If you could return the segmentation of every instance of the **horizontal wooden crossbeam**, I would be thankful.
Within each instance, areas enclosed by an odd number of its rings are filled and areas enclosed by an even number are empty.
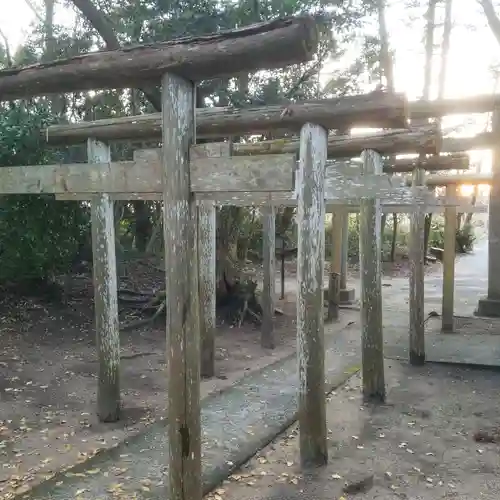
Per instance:
[[[137,152],[135,161],[115,162],[96,164],[77,164],[34,166],[6,167],[0,169],[0,194],[63,194],[78,193],[82,196],[97,193],[162,193],[162,171],[158,151]],[[227,191],[290,192],[294,186],[294,173],[296,166],[295,156],[291,155],[220,158],[196,158],[196,149],[204,146],[194,146],[191,164],[191,187],[193,191],[201,193]]]
[[[317,21],[309,16],[279,19],[243,27],[229,31],[193,37],[186,37],[167,42],[126,47],[119,50],[94,52],[70,58],[18,68],[10,68],[0,72],[0,100],[9,100],[47,94],[81,91],[93,89],[139,87],[145,84],[159,84],[164,73],[172,73],[194,82],[242,73],[249,73],[262,69],[273,69],[311,60],[318,45]]]
[[[274,131],[298,132],[303,124],[307,122],[320,124],[328,129],[348,130],[353,127],[394,128],[403,128],[407,126],[408,116],[407,101],[404,95],[382,92],[371,93],[337,98],[241,109],[228,107],[196,108],[196,134],[198,138],[220,138]],[[161,140],[162,126],[161,112],[143,115],[107,119],[71,124],[50,126],[42,131],[43,136],[50,145],[72,144],[85,141],[90,136],[103,141],[153,139]]]

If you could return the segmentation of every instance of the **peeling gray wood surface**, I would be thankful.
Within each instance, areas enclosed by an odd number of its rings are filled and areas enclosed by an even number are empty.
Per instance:
[[[381,209],[380,200],[373,198],[360,200],[360,223],[359,236],[360,258],[360,273],[361,283],[360,287],[362,336],[362,370],[363,396],[366,401],[384,402],[385,397],[384,359],[383,346],[382,307],[381,268]],[[382,159],[378,153],[372,150],[367,150],[362,153],[364,175],[382,175]]]
[[[275,344],[273,324],[275,293],[275,256],[276,250],[275,246],[276,218],[275,207],[271,206],[266,206],[263,211],[263,230],[262,234],[263,244],[263,272],[264,276],[262,294],[262,304],[263,314],[261,330],[261,345],[263,348],[274,349]]]
[[[198,254],[200,309],[201,364],[201,377],[213,377],[215,372],[215,339],[216,317],[216,211],[215,204],[210,201],[199,202],[197,209],[198,215]]]
[[[410,224],[410,234],[409,257],[410,264],[409,291],[409,308],[410,312],[409,331],[409,360],[412,365],[422,365],[425,361],[425,321],[424,298],[425,240],[425,212],[421,210],[411,213]],[[425,173],[423,169],[417,168],[413,173],[413,186],[424,186]]]
[[[104,422],[113,422],[119,420],[120,410],[120,344],[117,291],[117,274],[115,244],[115,229],[113,203],[108,194],[104,193],[91,197],[91,215],[93,262],[93,274],[97,355],[99,363],[98,369],[97,406],[97,411],[99,419]],[[89,139],[87,145],[88,163],[99,164],[110,160],[110,151],[108,146],[99,142]]]
[[[327,140],[327,131],[318,125],[306,124],[301,129],[299,170],[297,176],[298,211],[297,216],[298,239],[297,278],[297,347],[299,382],[298,407],[300,438],[300,458],[303,466],[324,465],[328,459],[325,395],[323,291],[324,249],[324,223],[325,215],[324,192],[324,182]]]
[[[192,190],[198,192],[237,191],[291,191],[294,186],[293,179],[296,168],[296,160],[294,155],[280,155],[272,156],[261,155],[253,157],[201,158],[190,161]]]
[[[168,383],[169,483],[169,498],[173,500],[202,500],[200,399],[200,355],[199,294],[196,225],[196,209],[189,190],[189,147],[194,138],[194,85],[174,75],[165,75],[162,80],[163,156],[164,178],[169,180],[164,185],[164,226],[166,282],[166,326]]]
[[[104,193],[161,193],[163,174],[161,170],[161,156],[156,150],[142,150],[135,153],[136,161],[106,162],[93,165],[79,164],[9,167],[0,168],[0,194],[29,194]],[[293,177],[296,166],[295,157],[290,154],[268,157],[263,156],[248,158],[239,157],[211,159],[213,158],[196,159],[191,162],[192,175],[190,188],[193,192],[228,191],[288,191],[293,189]]]
[[[454,298],[455,276],[456,244],[457,216],[457,209],[454,207],[447,207],[445,211],[445,220],[443,250],[443,278],[442,301],[442,330],[445,332],[452,332],[454,328]],[[456,185],[450,185],[446,189],[447,194],[455,197],[457,189]]]

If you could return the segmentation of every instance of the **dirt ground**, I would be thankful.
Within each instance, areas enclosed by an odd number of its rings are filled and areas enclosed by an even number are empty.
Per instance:
[[[310,498],[315,500],[382,499],[435,500],[440,499],[473,500],[500,499],[500,416],[497,410],[500,375],[499,371],[482,371],[443,365],[428,365],[422,368],[413,368],[405,363],[390,361],[386,363],[387,403],[381,406],[364,405],[360,396],[360,376],[355,376],[343,387],[330,395],[328,405],[329,465],[306,473],[300,471],[297,426],[291,428],[209,496],[205,500],[295,500]],[[497,442],[476,441],[491,438]]]
[[[161,320],[150,326],[122,333],[121,381],[123,404],[122,420],[115,424],[100,424],[95,416],[96,380],[97,369],[93,321],[93,307],[91,293],[86,293],[87,282],[65,306],[56,306],[37,299],[18,299],[5,295],[0,305],[0,498],[8,498],[13,491],[19,493],[59,471],[86,459],[101,449],[111,447],[158,419],[162,419],[166,412],[165,335]],[[216,342],[216,377],[201,382],[202,397],[229,386],[246,375],[293,353],[295,348],[295,307],[293,303],[280,302],[279,306],[285,314],[274,319],[277,347],[273,352],[260,347],[260,330],[249,323],[240,328],[218,325]],[[125,283],[129,287],[138,281],[154,290],[156,277],[129,272]]]
[[[141,329],[123,332],[121,336],[122,354],[121,382],[123,402],[122,420],[115,424],[100,424],[95,416],[96,378],[97,368],[93,322],[92,285],[88,275],[73,279],[72,297],[65,306],[57,306],[38,299],[15,298],[5,293],[0,303],[1,340],[0,344],[0,498],[8,498],[13,491],[21,492],[62,469],[84,460],[101,449],[111,447],[164,416],[166,410],[165,383],[165,338],[162,320]],[[275,318],[277,348],[272,352],[260,348],[260,333],[259,328],[246,324],[239,329],[220,324],[217,330],[216,377],[201,383],[202,397],[231,385],[245,375],[295,352],[295,293],[291,289],[277,305],[285,314]],[[162,287],[163,275],[152,266],[135,263],[124,268],[121,285],[130,289],[157,290]],[[295,261],[287,262],[287,279],[295,277]],[[130,320],[126,312],[121,318]],[[257,265],[256,274],[261,274]]]

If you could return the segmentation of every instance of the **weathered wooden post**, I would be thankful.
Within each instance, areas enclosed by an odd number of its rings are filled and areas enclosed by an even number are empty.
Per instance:
[[[213,377],[215,373],[215,340],[216,318],[216,210],[214,202],[202,200],[198,204],[197,210],[198,218],[198,245],[200,318],[201,358],[201,376],[207,378]]]
[[[339,298],[340,304],[352,304],[355,299],[355,291],[354,287],[348,287],[347,279],[348,271],[348,262],[349,240],[349,211],[344,209],[341,216],[342,224],[342,244],[341,265],[340,288]]]
[[[410,311],[409,332],[409,360],[412,365],[423,365],[425,362],[425,320],[424,297],[425,235],[425,214],[418,205],[410,215],[410,278],[409,307]],[[423,186],[424,182],[425,171],[421,168],[414,168],[412,183],[414,187]]]
[[[286,240],[284,235],[280,237],[281,243],[281,247],[280,270],[280,299],[284,301],[285,295],[285,274],[286,244]]]
[[[500,317],[500,108],[496,107],[493,111],[492,116],[492,137],[493,135],[491,185],[489,199],[488,242],[488,285],[487,296],[479,300],[478,304],[477,313],[479,316],[492,317]]]
[[[275,343],[273,328],[274,305],[275,299],[275,207],[271,205],[263,208],[263,271],[264,277],[262,295],[262,303],[263,313],[261,335],[261,345],[263,348],[274,349]]]
[[[444,217],[445,221],[444,234],[443,269],[442,315],[442,332],[453,332],[454,328],[454,292],[455,270],[456,246],[457,216],[457,208],[454,206],[446,206]],[[457,190],[455,185],[447,185],[446,192],[447,197],[451,197],[456,198]]]
[[[91,214],[93,261],[94,301],[95,306],[96,340],[99,365],[98,370],[97,411],[99,419],[103,422],[113,422],[119,420],[120,410],[120,343],[117,292],[117,275],[115,245],[114,204],[109,194],[102,193],[91,196]],[[109,146],[89,138],[87,145],[88,163],[107,163],[111,161]]]
[[[363,396],[366,401],[384,402],[385,398],[385,387],[383,341],[382,309],[381,270],[381,203],[379,198],[370,198],[362,197],[360,201],[360,254],[361,298],[362,342],[362,364]],[[363,162],[363,175],[376,174],[382,174],[383,168],[382,160],[379,154],[372,150],[364,150],[361,155]]]
[[[327,300],[328,305],[327,312],[327,317],[330,321],[339,319],[340,286],[340,282],[342,250],[342,238],[341,213],[337,210],[332,210],[331,229],[331,238],[330,261]]]
[[[321,126],[308,123],[301,128],[299,169],[297,177],[298,211],[298,251],[297,274],[298,293],[297,300],[297,341],[299,381],[299,402],[300,454],[301,462],[304,467],[326,464],[328,460],[325,397],[324,362],[323,272],[324,264],[324,228],[325,206],[324,200],[325,178],[325,167],[327,155],[327,131]]]
[[[199,300],[196,229],[196,209],[190,193],[189,149],[194,137],[194,87],[192,83],[172,74],[166,74],[162,79],[162,109],[163,153],[162,157],[164,178],[169,180],[163,184],[166,288],[166,323],[168,378],[169,477],[169,499],[174,500],[202,500],[200,405],[199,383],[200,377],[200,345]]]

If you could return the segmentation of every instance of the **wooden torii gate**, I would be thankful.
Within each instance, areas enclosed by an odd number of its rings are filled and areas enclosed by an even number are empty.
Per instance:
[[[302,120],[299,141],[292,151],[256,155],[255,145],[240,145],[240,153],[255,155],[245,157],[231,156],[222,144],[195,145],[194,86],[192,82],[238,72],[277,67],[310,59],[317,46],[313,19],[304,17],[264,23],[224,34],[212,35],[165,44],[92,54],[69,60],[0,72],[0,100],[5,100],[56,92],[128,86],[162,77],[162,151],[137,153],[134,162],[111,162],[108,146],[92,137],[88,142],[89,165],[58,165],[0,168],[0,194],[49,194],[91,197],[98,342],[100,358],[98,400],[99,416],[106,421],[119,417],[119,339],[117,319],[116,276],[112,201],[124,197],[162,196],[164,216],[167,313],[169,465],[170,499],[199,500],[202,496],[200,406],[199,381],[200,372],[199,255],[198,223],[213,227],[213,201],[237,204],[260,203],[272,207],[275,198],[298,206],[299,230],[298,308],[299,410],[301,457],[303,465],[320,465],[328,461],[324,383],[323,316],[324,204],[345,204],[353,198],[360,198],[363,283],[363,392],[367,399],[384,400],[380,273],[380,232],[381,196],[418,211],[434,205],[459,204],[458,200],[441,200],[431,197],[425,188],[397,186],[384,174],[378,143],[405,153],[404,142],[411,135],[428,140],[427,131],[387,133],[383,138],[352,138],[333,143],[332,150],[344,149],[343,157],[362,153],[363,166],[358,172],[329,173],[325,167],[330,145],[325,121],[313,123]],[[299,149],[299,165],[297,170],[295,150]]]

